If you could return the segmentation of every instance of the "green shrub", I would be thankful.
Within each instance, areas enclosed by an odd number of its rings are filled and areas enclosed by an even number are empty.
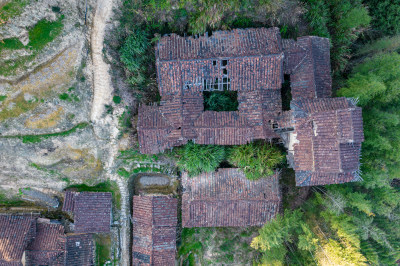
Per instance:
[[[192,177],[200,174],[203,172],[211,172],[215,171],[222,161],[224,161],[226,157],[226,152],[224,146],[211,145],[200,145],[190,142],[185,145],[181,147],[175,148],[173,151],[177,158],[177,166],[182,170],[186,171]]]
[[[11,49],[15,50],[24,48],[25,46],[18,40],[20,39],[15,38],[11,38],[9,39],[5,39],[1,41],[0,42],[0,52],[3,49]]]
[[[121,97],[119,96],[115,96],[113,97],[113,101],[116,105],[117,104],[121,103]]]
[[[64,100],[68,100],[69,99],[69,95],[66,93],[61,94],[59,95],[59,99]]]
[[[58,20],[53,22],[45,20],[42,20],[37,23],[33,28],[29,30],[29,41],[30,39],[28,46],[35,50],[40,50],[45,47],[48,43],[52,42],[61,32],[63,28],[63,24],[62,21],[64,17],[62,14]]]
[[[247,178],[253,180],[268,176],[273,175],[273,171],[279,164],[283,163],[285,157],[283,153],[276,147],[269,144],[261,143],[249,143],[251,144],[236,146],[232,147],[228,159],[229,162],[237,167],[242,168]]]
[[[5,100],[7,97],[6,95],[0,95],[0,102]]]

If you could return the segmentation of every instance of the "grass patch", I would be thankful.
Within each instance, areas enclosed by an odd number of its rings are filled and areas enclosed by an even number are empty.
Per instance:
[[[17,70],[26,70],[26,64],[33,61],[38,54],[38,52],[42,49],[49,43],[53,41],[62,31],[64,25],[63,25],[62,21],[65,16],[61,15],[58,20],[54,21],[41,20],[34,26],[29,30],[29,37],[30,41],[26,47],[16,38],[12,38],[4,40],[4,42],[0,42],[0,51],[3,49],[14,49],[12,50],[28,48],[32,49],[32,54],[25,56],[21,56],[16,59],[6,60],[0,63],[0,75],[6,76],[15,75]],[[25,1],[13,1],[9,4],[17,3],[18,4]],[[3,7],[4,9],[8,4]]]
[[[0,41],[0,51],[4,49],[10,49],[14,50],[23,49],[25,47],[20,41],[18,38],[12,38],[8,39],[4,39],[3,41]]]
[[[0,191],[0,207],[13,207],[20,206],[25,204],[25,202],[20,199],[20,198],[16,196],[11,198],[7,197],[5,194]]]
[[[21,94],[16,97],[13,101],[14,106],[11,108],[2,108],[4,109],[0,111],[0,121],[3,121],[9,118],[16,117],[34,108],[39,104],[38,101],[26,101],[22,92]],[[6,98],[2,99],[5,100],[5,99]]]
[[[95,238],[96,248],[96,265],[105,265],[106,261],[111,261],[111,239],[109,235],[95,235],[94,240]]]
[[[0,95],[0,101],[4,101],[7,97],[6,95]]]
[[[29,30],[29,37],[30,41],[28,45],[30,47],[35,50],[40,50],[44,48],[47,44],[51,42],[60,34],[62,30],[64,25],[63,26],[62,20],[65,18],[62,14],[58,20],[53,22],[45,20],[42,20],[37,23],[33,28]]]
[[[29,2],[29,0],[13,0],[3,6],[0,10],[0,20],[8,21],[10,18],[15,17],[19,15],[23,12],[24,8]]]
[[[88,126],[88,123],[84,122],[85,123],[81,123],[75,126],[71,129],[66,131],[48,134],[38,135],[31,135],[21,136],[18,138],[22,138],[23,143],[36,143],[42,141],[43,139],[47,139],[51,137],[64,136],[70,135],[71,134],[75,132],[79,129],[82,129]]]
[[[116,208],[119,209],[121,208],[121,195],[118,187],[115,181],[107,181],[98,184],[94,186],[89,186],[85,184],[73,185],[66,188],[69,189],[73,189],[74,191],[81,192],[110,192],[112,193],[113,203]]]

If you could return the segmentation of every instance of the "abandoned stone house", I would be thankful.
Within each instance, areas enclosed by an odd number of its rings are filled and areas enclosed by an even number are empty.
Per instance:
[[[280,139],[289,150],[288,160],[296,172],[296,184],[300,186],[321,185],[359,180],[359,157],[363,138],[361,110],[352,99],[331,98],[331,88],[329,39],[311,36],[299,37],[297,41],[281,39],[278,28],[252,28],[213,32],[212,36],[184,37],[173,34],[161,38],[156,47],[156,56],[157,78],[161,100],[160,105],[140,106],[137,125],[140,153],[154,154],[192,141],[199,144],[240,145],[259,139],[269,140]],[[204,109],[204,94],[211,91],[228,91],[236,93],[238,104],[237,111],[209,111]],[[289,75],[292,96],[291,109],[283,111],[281,91],[284,75]]]
[[[112,215],[112,194],[109,192],[79,192],[67,191],[65,194],[65,199],[63,204],[62,211],[70,213],[74,219],[74,233],[109,233],[110,231]]]
[[[264,178],[254,181],[247,179],[242,171],[236,168],[220,168],[218,171],[210,173],[203,173],[191,179],[185,171],[182,176],[182,227],[234,227],[261,226],[274,217],[279,211],[281,204],[281,194],[279,184],[279,172],[268,178]]]
[[[0,215],[0,265],[4,266],[41,265],[68,266],[69,265],[94,265],[94,246],[93,239],[91,234],[65,234],[64,227],[60,224],[49,220],[27,215]]]
[[[133,231],[132,256],[132,265],[175,265],[176,247],[177,208],[177,199],[167,196],[143,195],[133,196],[133,211],[132,215]]]

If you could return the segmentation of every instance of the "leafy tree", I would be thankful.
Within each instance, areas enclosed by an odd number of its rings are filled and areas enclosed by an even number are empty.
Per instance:
[[[379,186],[377,187],[387,186],[399,173],[400,154],[398,151],[400,147],[400,134],[398,134],[400,127],[400,90],[398,89],[400,85],[400,55],[396,53],[379,54],[354,68],[353,73],[347,83],[347,87],[341,89],[337,94],[342,96],[359,98],[359,105],[363,107],[363,114],[365,141],[363,144],[363,177],[367,182],[366,186],[371,187]]]
[[[396,34],[400,32],[400,0],[365,0],[364,2],[368,5],[373,19],[372,22],[373,26],[380,32],[386,35],[392,35]]]
[[[292,244],[297,245],[297,249],[303,251],[312,252],[317,249],[319,240],[309,227],[303,220],[303,214],[300,210],[290,211],[286,209],[284,215],[279,214],[271,221],[265,224],[259,231],[260,235],[254,238],[251,244],[252,247],[263,252],[262,262],[267,265],[284,265],[288,250],[288,247],[290,249]]]
[[[229,162],[237,167],[242,168],[247,178],[253,180],[272,175],[275,168],[284,161],[285,157],[283,153],[276,147],[266,143],[253,143],[255,142],[245,145],[233,146],[230,152],[228,160]]]
[[[226,157],[226,152],[224,146],[211,145],[200,145],[190,142],[185,145],[174,149],[173,152],[177,159],[177,165],[183,170],[188,172],[189,176],[195,176],[200,174],[203,172],[211,172],[215,171],[222,161],[224,161]]]

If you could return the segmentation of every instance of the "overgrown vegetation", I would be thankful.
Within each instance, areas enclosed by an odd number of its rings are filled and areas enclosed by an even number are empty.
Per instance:
[[[190,142],[185,145],[180,147],[174,148],[173,153],[177,159],[176,162],[178,167],[187,172],[188,172],[189,176],[194,176],[198,175],[203,172],[211,172],[215,171],[222,161],[226,160],[226,149],[224,146],[210,145],[201,145]]]
[[[251,248],[250,245],[251,240],[257,231],[258,228],[250,227],[248,228],[183,228],[181,236],[181,240],[178,246],[178,259],[183,262],[181,265],[191,266],[198,265],[251,265],[254,259],[258,257],[260,253]]]
[[[107,265],[106,263],[107,261],[111,261],[111,240],[110,235],[104,235],[96,234],[94,237],[96,249],[95,248],[96,260],[96,265]]]
[[[361,33],[367,29],[371,20],[366,7],[362,5],[361,0],[303,0],[307,11],[305,15],[310,25],[312,35],[330,38],[331,44],[331,61],[333,74],[342,72],[347,65],[351,52],[351,46]]]
[[[241,168],[244,172],[247,178],[251,180],[255,180],[263,177],[267,177],[273,175],[273,170],[284,162],[285,156],[281,150],[271,144],[260,142],[256,143],[254,142],[246,145],[232,146],[228,159],[231,164]]]
[[[238,109],[237,91],[234,91],[225,90],[221,91],[210,91],[212,92],[205,91],[203,92],[204,104],[204,110],[213,111],[237,111]]]
[[[56,21],[52,21],[42,20],[37,23],[33,28],[29,30],[29,42],[28,46],[35,50],[40,50],[44,48],[47,44],[51,42],[62,32],[63,26],[62,20],[65,18],[62,14]]]

